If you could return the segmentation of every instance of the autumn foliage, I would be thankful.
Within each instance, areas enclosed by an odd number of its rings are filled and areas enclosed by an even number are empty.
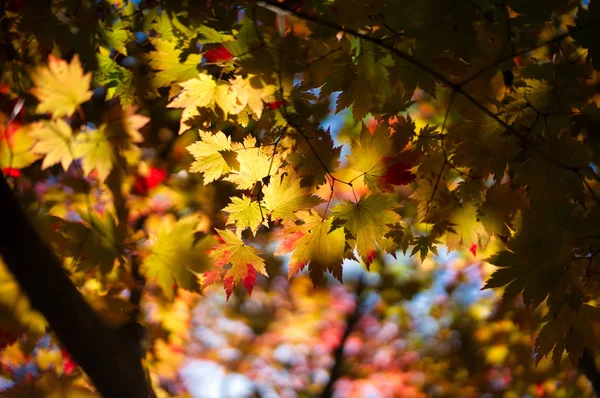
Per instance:
[[[279,312],[261,314],[283,328],[295,322],[282,300],[313,308],[336,328],[315,327],[305,333],[328,342],[321,347],[335,364],[326,369],[332,383],[307,381],[293,392],[315,395],[335,392],[360,397],[363,391],[342,375],[345,344],[372,368],[361,375],[387,374],[396,381],[390,396],[433,396],[435,382],[420,374],[445,373],[409,356],[421,348],[399,327],[413,327],[403,306],[429,283],[435,285],[431,262],[451,268],[453,255],[476,264],[478,288],[492,289],[503,297],[469,314],[472,323],[440,326],[437,341],[451,342],[454,329],[485,347],[486,376],[458,355],[467,375],[441,386],[440,397],[484,394],[489,379],[504,380],[502,386],[517,383],[500,366],[518,366],[507,347],[513,343],[528,364],[528,385],[513,388],[542,396],[557,391],[532,369],[547,356],[557,367],[581,368],[594,381],[586,358],[598,350],[600,278],[600,3],[598,1],[212,1],[202,5],[179,1],[2,1],[2,69],[0,90],[0,170],[44,243],[55,255],[92,312],[119,336],[135,324],[147,332],[135,334],[148,383],[160,396],[177,395],[178,369],[192,344],[190,309],[213,296],[236,303],[258,302]],[[14,370],[36,364],[31,376],[43,380],[36,393],[53,391],[94,394],[94,381],[86,377],[34,307],[8,269],[0,262],[0,349],[4,374],[17,390],[31,381]],[[341,307],[337,318],[327,311],[327,300],[343,302],[356,285],[356,301]],[[362,306],[364,289],[375,291],[384,303],[368,312]],[[374,358],[368,351],[391,346],[405,360]],[[385,324],[394,331],[373,341],[369,330]],[[283,284],[319,299],[282,294]],[[347,275],[349,264],[360,265],[361,279]],[[445,284],[447,301],[463,280]],[[439,312],[463,311],[440,301]],[[589,389],[565,382],[569,394]],[[511,343],[493,345],[495,332]],[[385,391],[385,382],[364,376]],[[405,275],[428,275],[408,283]],[[271,343],[252,337],[259,348]]]

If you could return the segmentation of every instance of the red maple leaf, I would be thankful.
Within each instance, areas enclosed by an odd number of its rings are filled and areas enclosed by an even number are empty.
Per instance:
[[[398,186],[407,185],[415,181],[416,175],[409,171],[412,165],[401,162],[397,162],[388,165],[384,174],[381,178],[381,181],[385,184],[395,185]]]
[[[233,55],[229,52],[230,51],[221,44],[219,47],[209,50],[204,53],[204,57],[210,62],[214,63],[219,62],[226,62],[232,59]]]
[[[134,186],[134,190],[137,194],[142,195],[146,195],[149,190],[159,185],[167,179],[167,175],[166,170],[157,168],[151,166],[147,176],[138,176]]]
[[[285,104],[285,101],[280,100],[276,100],[278,101],[275,101],[267,103],[267,106],[271,109],[277,109],[281,107],[281,105]]]
[[[19,177],[21,176],[21,172],[17,169],[6,167],[2,169],[3,174],[6,176],[11,177]]]
[[[62,347],[61,350],[64,366],[64,373],[67,375],[71,374],[77,367],[77,364],[75,363],[65,347]]]

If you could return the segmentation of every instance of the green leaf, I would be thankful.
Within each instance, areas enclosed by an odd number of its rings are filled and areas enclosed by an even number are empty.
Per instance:
[[[108,49],[113,49],[124,55],[127,55],[126,43],[131,39],[131,31],[124,20],[117,20],[109,27],[101,22],[99,24],[102,41],[104,42]]]
[[[190,54],[184,55],[183,52],[176,47],[176,43],[165,38],[158,37],[150,39],[156,50],[149,52],[150,66],[157,71],[154,76],[152,83],[154,87],[161,87],[176,83],[184,82],[198,77],[198,69],[201,59],[201,54]]]
[[[73,146],[74,158],[81,158],[83,171],[87,177],[95,170],[99,181],[103,182],[108,176],[114,165],[116,158],[113,145],[108,139],[105,125],[102,125],[99,129],[83,132],[77,135]]]
[[[331,210],[334,217],[345,220],[344,226],[351,232],[356,239],[356,249],[360,257],[367,265],[371,263],[378,247],[390,252],[395,252],[396,248],[391,239],[387,239],[386,235],[390,230],[389,226],[400,221],[400,216],[393,209],[398,205],[393,195],[387,194],[376,193],[370,195],[361,197],[358,202],[344,201],[344,203],[337,205]]]
[[[311,194],[309,190],[301,187],[300,180],[296,174],[286,174],[282,175],[276,175],[271,178],[270,184],[263,187],[263,200],[265,204],[265,208],[270,212],[271,216],[274,220],[291,220],[296,219],[295,212],[313,207],[323,202],[321,198]]]
[[[231,203],[222,210],[229,213],[227,224],[234,224],[238,230],[243,230],[249,227],[254,235],[261,224],[268,225],[263,219],[263,213],[258,202],[253,200],[245,195],[241,198],[235,197],[231,198]]]
[[[151,253],[144,259],[143,269],[148,277],[155,279],[167,297],[172,298],[174,291],[174,284],[187,290],[198,291],[200,287],[195,274],[207,270],[211,263],[207,252],[216,243],[215,239],[209,236],[197,241],[194,233],[199,221],[198,216],[191,216],[178,220],[173,226],[165,222],[160,228],[153,244]]]
[[[109,52],[101,48],[97,56],[98,64],[98,68],[94,73],[94,80],[96,84],[106,89],[106,99],[109,100],[118,97],[123,106],[131,105],[135,103],[135,89],[133,72],[120,66],[109,56]]]

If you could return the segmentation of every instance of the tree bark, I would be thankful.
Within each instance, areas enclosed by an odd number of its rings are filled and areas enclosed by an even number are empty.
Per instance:
[[[44,315],[53,331],[59,338],[75,361],[87,374],[103,396],[114,397],[146,397],[153,396],[152,390],[147,381],[136,344],[123,338],[101,320],[87,303],[64,271],[59,260],[41,239],[33,227],[3,175],[0,171],[0,254],[6,265],[29,298],[32,305]]]
[[[579,362],[579,366],[581,370],[591,383],[593,387],[595,393],[597,397],[600,397],[600,374],[596,366],[594,354],[586,347],[583,352],[582,356]]]

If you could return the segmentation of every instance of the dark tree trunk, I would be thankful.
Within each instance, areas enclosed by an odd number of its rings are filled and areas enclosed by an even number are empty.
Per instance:
[[[103,322],[86,302],[64,271],[60,262],[51,250],[46,246],[32,226],[3,175],[0,171],[0,254],[4,262],[29,298],[32,305],[44,315],[53,332],[57,335],[72,357],[91,379],[101,394],[108,397],[146,397],[154,395],[147,382],[137,345],[134,341],[126,340]]]

